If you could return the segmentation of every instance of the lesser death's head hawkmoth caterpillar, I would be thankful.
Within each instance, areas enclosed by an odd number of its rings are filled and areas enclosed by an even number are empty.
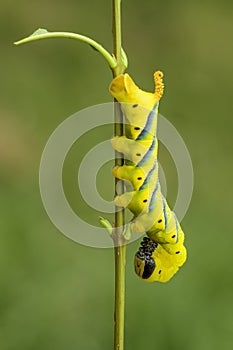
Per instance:
[[[137,232],[146,232],[148,237],[145,237],[138,251],[135,256],[135,271],[141,278],[147,281],[156,281],[165,282],[169,280],[185,262],[186,258],[186,250],[183,244],[184,240],[184,235],[180,225],[174,213],[170,209],[162,193],[158,177],[158,162],[157,158],[158,146],[158,141],[156,136],[158,111],[159,101],[163,94],[164,87],[163,80],[163,73],[159,71],[154,73],[155,89],[153,93],[143,91],[137,86],[128,74],[122,74],[114,78],[110,86],[110,92],[115,99],[121,104],[121,108],[125,118],[125,136],[115,137],[112,140],[112,145],[115,150],[124,154],[125,162],[123,166],[118,166],[113,168],[113,175],[117,178],[126,181],[130,181],[133,189],[115,197],[115,204],[128,209],[135,215],[130,225],[132,233]]]

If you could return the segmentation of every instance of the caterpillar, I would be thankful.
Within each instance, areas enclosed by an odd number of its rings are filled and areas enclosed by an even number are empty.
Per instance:
[[[114,198],[115,204],[121,207],[127,208],[132,212],[134,216],[130,223],[130,229],[132,233],[141,232],[148,234],[144,237],[139,249],[135,255],[134,265],[136,274],[145,281],[150,282],[156,281],[163,282],[169,281],[183,264],[186,260],[186,249],[184,245],[184,234],[175,214],[169,207],[162,193],[158,177],[158,162],[157,158],[158,148],[158,141],[156,135],[159,102],[164,92],[163,73],[157,70],[154,74],[155,90],[153,93],[144,91],[139,88],[128,74],[122,74],[113,79],[109,89],[112,96],[119,102],[125,118],[125,135],[113,137],[111,141],[113,148],[124,155],[124,165],[114,167],[112,172],[115,178],[125,181],[126,187],[126,192]]]

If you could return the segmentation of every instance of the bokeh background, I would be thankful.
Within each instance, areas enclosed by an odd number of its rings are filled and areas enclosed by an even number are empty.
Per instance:
[[[80,109],[96,104],[111,101],[108,89],[111,73],[102,57],[85,44],[66,39],[57,39],[42,41],[16,47],[12,45],[14,41],[30,34],[39,27],[55,30],[72,31],[88,35],[99,40],[107,49],[112,50],[111,23],[111,0],[62,1],[3,1],[0,10],[0,183],[1,191],[0,254],[0,350],[37,350],[111,349],[113,342],[114,262],[112,249],[96,249],[80,245],[66,238],[51,223],[41,203],[38,182],[38,171],[41,154],[48,137],[63,120]],[[233,48],[232,44],[233,22],[233,2],[228,0],[164,1],[123,0],[123,42],[130,61],[128,71],[145,90],[153,89],[152,72],[159,68],[165,72],[166,92],[159,111],[172,122],[183,137],[190,152],[194,168],[195,184],[192,202],[183,224],[189,256],[186,264],[173,280],[166,284],[148,284],[138,279],[133,270],[133,257],[139,242],[129,245],[127,255],[126,332],[126,349],[133,350],[147,348],[166,350],[180,349],[197,350],[233,349],[233,296],[232,251],[233,239],[232,208],[232,135],[233,129],[232,114]],[[64,186],[72,207],[97,225],[98,214],[80,202],[76,180],[77,165],[83,155],[96,141],[111,137],[112,129],[104,129],[89,135],[74,146],[64,169]],[[166,172],[170,202],[174,202],[177,186],[175,167],[165,148],[160,146],[160,160]],[[97,179],[99,190],[104,197],[110,199],[112,194],[111,164],[106,164]]]

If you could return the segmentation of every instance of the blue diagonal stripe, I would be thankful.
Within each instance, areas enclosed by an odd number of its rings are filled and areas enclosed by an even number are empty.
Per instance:
[[[166,207],[166,202],[164,198],[165,197],[162,197],[163,203],[163,210],[164,216],[165,226],[165,230],[167,227],[168,219]]]
[[[147,154],[146,152],[143,157],[137,165],[137,167],[143,167],[144,164],[151,156],[152,155],[156,145],[157,140],[158,139],[154,138],[152,143],[148,151],[147,150]]]
[[[151,198],[149,206],[149,212],[153,210],[155,207],[156,197],[156,193],[159,187],[159,181],[157,181],[157,183],[152,195]]]
[[[147,134],[150,134],[150,132],[153,122],[155,116],[155,112],[158,105],[158,102],[156,102],[153,108],[150,112],[148,116],[146,124],[142,131],[139,135],[136,140],[143,140]]]
[[[144,189],[150,181],[153,174],[157,166],[157,161],[156,161],[151,169],[148,173],[142,185],[140,186],[139,191]]]

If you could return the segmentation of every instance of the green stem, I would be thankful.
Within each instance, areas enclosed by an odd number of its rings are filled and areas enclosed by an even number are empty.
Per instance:
[[[113,0],[113,35],[114,49],[114,53],[116,58],[117,64],[113,71],[114,75],[115,76],[116,76],[124,72],[125,67],[123,66],[122,57],[122,47],[121,26],[121,0]]]
[[[37,40],[51,38],[62,38],[60,37],[75,39],[86,43],[90,45],[98,51],[107,61],[111,69],[114,69],[116,66],[116,60],[107,50],[103,48],[103,46],[98,43],[94,40],[86,36],[81,35],[79,34],[68,32],[49,32],[43,29],[39,31],[44,31],[44,33],[40,34],[36,34],[36,32],[32,35],[28,37],[18,41],[13,44],[18,45],[26,43]]]
[[[106,228],[108,232],[112,237],[114,242],[115,260],[115,298],[114,329],[114,350],[124,350],[124,319],[125,297],[125,274],[126,252],[126,243],[127,241],[124,235],[124,210],[116,207],[115,216],[115,227],[113,230],[110,223],[105,218],[100,218],[101,225]],[[75,39],[87,43],[97,50],[105,58],[113,72],[114,77],[123,73],[127,66],[127,57],[122,48],[121,37],[121,0],[113,0],[113,30],[114,52],[114,57],[98,43],[90,38],[79,34],[67,32],[49,32],[45,29],[39,29],[28,37],[13,43],[16,45],[27,43],[33,41],[50,38],[57,38],[59,37]],[[123,123],[123,116],[119,104],[115,103],[115,110],[114,112],[115,118],[114,122],[115,126],[114,130],[115,136],[121,136],[124,134]],[[115,151],[115,165],[123,165],[123,159],[121,154]],[[123,193],[124,189],[122,184],[119,192],[118,190],[118,194]],[[115,185],[116,187],[119,181],[116,178]]]
[[[125,301],[125,273],[126,251],[126,245],[124,244],[115,248],[115,302],[114,325],[114,350],[124,350],[124,323]]]
[[[115,228],[113,238],[115,245],[114,251],[115,253],[115,300],[114,323],[114,350],[124,350],[124,321],[125,299],[125,275],[126,253],[126,241],[123,234],[124,220],[124,210],[116,207],[115,216]],[[113,70],[114,77],[124,72],[125,66],[122,60],[121,24],[121,0],[113,0],[113,31],[114,53],[117,63],[116,67]],[[115,103],[115,136],[121,136],[124,134],[123,123],[123,116],[119,104]],[[115,151],[115,165],[123,165],[122,155]],[[123,184],[120,189],[120,193],[123,193]],[[115,181],[115,187],[118,183],[117,179]]]

